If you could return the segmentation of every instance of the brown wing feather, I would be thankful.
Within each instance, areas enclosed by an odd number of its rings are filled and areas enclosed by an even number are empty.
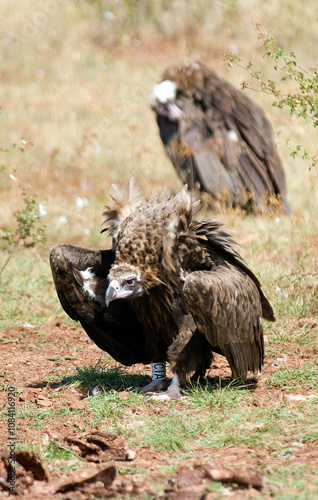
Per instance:
[[[219,116],[218,128],[226,126],[226,130],[233,130],[237,133],[239,138],[244,141],[246,150],[250,149],[253,155],[250,155],[254,160],[252,164],[264,182],[263,191],[285,194],[286,189],[285,184],[285,177],[281,162],[276,150],[271,127],[262,108],[253,101],[245,94],[220,78],[216,73],[205,67],[206,83],[206,92],[207,96],[204,103],[209,102],[206,106],[210,105],[214,112],[211,116]],[[231,141],[225,136],[227,143]],[[225,149],[229,146],[225,143]]]
[[[275,318],[273,310],[269,302],[263,293],[260,282],[253,272],[249,269],[239,253],[238,253],[236,244],[227,232],[222,229],[222,223],[215,219],[207,220],[203,219],[199,219],[193,221],[193,230],[200,244],[204,246],[211,255],[212,260],[216,258],[220,258],[242,271],[255,283],[260,297],[262,308],[262,317],[269,321],[275,321]]]
[[[259,323],[259,319],[262,315],[261,303],[258,289],[252,280],[233,266],[224,264],[218,266],[212,271],[197,271],[189,274],[184,284],[183,295],[187,305],[200,331],[208,335],[208,339],[213,346],[221,346],[233,342],[252,342],[254,338],[254,329]]]
[[[114,261],[114,253],[110,250],[92,250],[71,245],[58,245],[51,250],[50,260],[53,277],[58,296],[62,306],[66,313],[73,319],[80,322],[86,332],[95,343],[119,362],[128,366],[135,363],[150,363],[152,355],[145,347],[145,339],[142,326],[139,322],[130,304],[126,301],[115,301],[107,310],[104,297],[108,282],[107,276],[110,268]],[[83,288],[82,276],[80,272],[86,270],[90,268],[95,277],[91,285],[96,294],[94,299]]]
[[[189,311],[192,315],[199,331],[209,342],[214,347],[219,347],[227,358],[235,378],[243,376],[249,371],[253,372],[261,369],[263,358],[263,338],[261,321],[262,311],[261,300],[257,286],[247,275],[231,265],[220,265],[213,271],[197,271],[190,274],[186,279],[183,290],[183,296]]]
[[[182,265],[189,271],[185,280],[182,293],[185,304],[195,323],[198,330],[195,334],[196,342],[199,346],[203,344],[200,334],[208,341],[214,351],[220,350],[227,358],[235,378],[245,378],[247,372],[260,370],[264,355],[261,317],[271,321],[275,320],[272,308],[263,293],[258,279],[246,265],[237,250],[237,246],[226,231],[222,230],[222,223],[217,220],[194,219],[191,226],[191,232],[186,240],[190,254],[186,252],[184,240],[180,240],[179,250],[182,260]],[[182,375],[182,370],[186,373],[191,364],[190,341],[176,360],[177,369]],[[199,363],[193,368],[198,371]]]

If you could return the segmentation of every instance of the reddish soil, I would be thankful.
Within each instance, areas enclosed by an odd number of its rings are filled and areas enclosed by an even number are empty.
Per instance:
[[[84,471],[61,472],[62,460],[58,465],[54,460],[45,465],[49,478],[48,483],[40,479],[36,480],[34,473],[20,468],[17,480],[19,487],[17,491],[24,498],[57,498],[82,499],[101,495],[105,498],[141,498],[147,493],[153,498],[159,498],[155,493],[160,488],[166,491],[164,499],[190,499],[203,498],[204,484],[212,478],[204,467],[213,462],[218,474],[233,474],[225,466],[230,463],[245,474],[251,474],[245,469],[254,468],[253,475],[260,466],[279,466],[284,459],[280,456],[270,455],[258,448],[256,452],[243,446],[213,449],[210,460],[203,459],[205,451],[181,464],[177,478],[169,477],[159,467],[174,463],[173,457],[150,448],[129,449],[126,440],[118,436],[109,437],[104,424],[87,429],[92,418],[83,401],[88,391],[63,383],[63,375],[75,374],[75,367],[95,366],[103,354],[86,335],[82,328],[54,321],[38,327],[28,326],[4,330],[1,334],[0,350],[2,362],[0,378],[5,388],[12,384],[20,391],[17,397],[17,409],[22,408],[25,402],[31,402],[42,410],[55,409],[65,406],[79,411],[64,420],[54,419],[47,425],[39,429],[30,426],[26,418],[17,419],[18,424],[17,433],[19,442],[47,443],[51,439],[65,447],[65,438],[81,440],[90,432],[99,431],[105,434],[104,439],[114,439],[106,454],[103,446],[95,443],[85,456],[82,465]],[[293,463],[318,464],[318,451],[314,444],[308,443],[294,452]],[[268,404],[268,393],[280,399],[289,397],[278,389],[266,389],[265,384],[258,384],[254,390],[253,405],[262,407]],[[230,373],[226,361],[221,357],[217,357],[209,375],[226,377]],[[257,489],[227,487],[228,494],[235,499],[255,497]],[[130,473],[113,477],[114,472],[113,465],[117,469],[123,465],[128,467],[148,469],[149,473],[146,478],[139,473]],[[299,348],[298,353],[287,353],[289,366],[298,365],[306,359],[306,349]],[[280,362],[267,356],[264,371],[267,375],[279,366]],[[142,365],[124,369],[131,374],[150,374],[150,368]],[[155,405],[136,407],[138,414],[155,412]],[[103,480],[97,478],[84,481],[82,475],[94,474],[99,470]],[[7,441],[6,427],[0,429],[0,444],[5,445]],[[5,389],[1,394],[1,409],[5,408],[7,403],[7,393]],[[209,492],[204,498],[208,499],[219,498],[221,494]],[[112,367],[119,366],[113,359],[107,357],[107,364]],[[181,399],[174,408],[184,409],[184,403]],[[261,498],[270,498],[271,494],[264,489]],[[8,493],[0,491],[0,498],[6,498]],[[0,452],[0,477],[1,473],[1,463],[5,464],[5,456],[2,461]],[[127,391],[122,391],[121,398],[127,398]],[[169,403],[165,403],[166,411],[169,412]]]

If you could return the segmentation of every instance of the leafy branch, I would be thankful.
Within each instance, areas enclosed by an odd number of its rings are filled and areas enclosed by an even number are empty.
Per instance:
[[[261,46],[264,51],[264,56],[273,61],[273,69],[279,73],[279,78],[277,82],[271,79],[263,79],[260,71],[254,68],[252,63],[244,64],[239,56],[230,52],[225,55],[225,60],[228,66],[233,66],[233,64],[247,71],[252,79],[258,83],[254,89],[249,82],[245,81],[240,85],[242,89],[249,89],[268,94],[274,97],[273,106],[281,109],[288,108],[291,116],[311,120],[314,127],[318,127],[318,70],[316,67],[307,69],[298,62],[294,52],[289,52],[277,46],[275,38],[261,31],[260,27],[257,23],[255,26],[258,33],[258,37]],[[290,155],[294,158],[299,155],[304,159],[311,161],[311,167],[318,163],[318,156],[309,154],[302,146],[298,145],[291,151]],[[286,92],[287,82],[290,82],[291,91]]]
[[[15,211],[13,214],[16,224],[14,229],[8,226],[0,227],[0,240],[8,253],[8,255],[0,270],[0,276],[14,254],[20,250],[32,248],[45,243],[47,239],[45,229],[46,227],[41,220],[40,207],[35,195],[32,195],[23,189],[22,196],[25,206],[23,209]]]

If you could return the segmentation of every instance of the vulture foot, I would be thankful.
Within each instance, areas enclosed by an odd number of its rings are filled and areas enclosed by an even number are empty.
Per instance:
[[[164,392],[157,394],[153,394],[151,397],[152,400],[159,401],[163,401],[178,400],[185,399],[185,397],[181,395],[180,389],[178,386],[171,384],[168,389]]]
[[[167,388],[168,381],[167,380],[163,380],[157,381],[159,380],[154,380],[145,386],[139,389],[141,392],[148,393],[158,392],[165,391]]]
[[[181,396],[179,380],[177,373],[174,373],[172,381],[170,385],[166,391],[162,393],[158,394],[152,396],[151,399],[159,401],[175,400],[186,399],[182,396]]]

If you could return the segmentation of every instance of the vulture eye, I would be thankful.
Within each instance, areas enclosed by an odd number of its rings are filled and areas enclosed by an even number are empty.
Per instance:
[[[129,286],[133,286],[135,284],[136,278],[132,277],[126,279],[126,284]]]

